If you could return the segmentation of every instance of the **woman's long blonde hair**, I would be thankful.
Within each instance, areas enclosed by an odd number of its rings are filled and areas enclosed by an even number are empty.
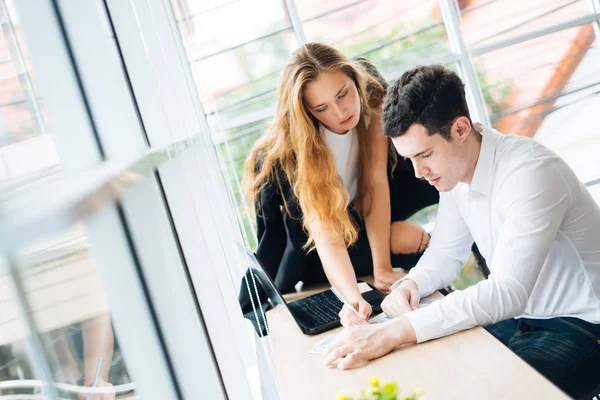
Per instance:
[[[361,115],[356,128],[359,146],[358,173],[358,189],[354,208],[364,216],[369,213],[369,200],[364,198],[367,192],[364,176],[370,164],[369,156],[370,152],[366,121],[381,104],[385,91],[379,80],[365,70],[362,62],[350,60],[339,51],[327,45],[316,43],[307,43],[295,52],[284,69],[279,89],[276,114],[268,131],[256,142],[245,163],[244,190],[249,204],[259,212],[260,193],[269,182],[276,182],[284,199],[286,210],[290,212],[281,184],[280,171],[284,174],[298,200],[304,217],[302,222],[309,238],[304,248],[314,249],[314,240],[307,218],[316,218],[336,234],[341,234],[347,247],[358,239],[358,227],[349,214],[350,198],[339,177],[334,157],[324,140],[319,128],[319,121],[308,112],[303,100],[305,85],[315,80],[321,72],[344,72],[355,82],[361,102]]]

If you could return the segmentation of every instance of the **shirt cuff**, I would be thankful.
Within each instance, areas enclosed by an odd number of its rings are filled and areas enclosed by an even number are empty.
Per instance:
[[[421,308],[405,314],[414,329],[416,335],[417,343],[421,343],[430,340],[444,336],[441,322],[442,320],[439,314],[438,308],[436,302],[426,307]]]
[[[402,282],[409,279],[414,281],[417,285],[419,292],[420,298],[425,297],[430,295],[433,291],[429,292],[426,286],[426,282],[427,283],[429,279],[427,273],[416,267],[411,269],[409,273],[404,277],[397,281],[391,286],[390,290],[392,291],[396,289]]]
[[[395,290],[401,283],[402,282],[407,279],[407,276],[404,277],[398,280],[393,284],[391,285],[390,290],[391,291]]]

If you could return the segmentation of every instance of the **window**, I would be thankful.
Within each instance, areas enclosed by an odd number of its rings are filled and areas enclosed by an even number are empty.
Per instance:
[[[49,177],[61,170],[60,159],[53,141],[48,132],[46,118],[29,52],[16,11],[13,1],[0,2],[0,22],[2,29],[0,33],[0,185],[3,200],[7,200],[17,191],[35,181]]]
[[[169,103],[165,97],[174,87],[157,97],[145,98],[163,113],[148,113],[148,104],[136,99],[136,82],[164,65],[144,64],[144,68],[136,70],[133,60],[128,60],[128,72],[120,50],[128,41],[119,42],[115,29],[136,27],[136,22],[153,20],[142,14],[130,15],[129,4],[119,3],[114,13],[101,1],[94,8],[80,2],[58,5],[52,2],[36,2],[35,7],[28,3],[17,3],[17,9],[38,75],[40,92],[47,94],[44,98],[64,173],[11,195],[2,210],[2,248],[12,272],[2,293],[8,317],[19,318],[13,311],[20,306],[25,310],[20,329],[6,330],[7,357],[22,357],[24,339],[30,362],[26,364],[3,358],[1,368],[13,379],[33,378],[37,381],[23,388],[23,382],[1,387],[17,394],[33,394],[43,390],[49,398],[58,393],[61,398],[80,399],[79,394],[118,390],[118,398],[136,396],[152,398],[223,398],[224,392],[187,268],[159,174],[169,175],[163,166],[191,148],[194,143],[202,150],[201,142],[190,137],[189,131],[164,132],[162,137],[153,136],[163,123],[182,122],[171,112],[194,108],[181,98]],[[154,79],[146,87],[164,89],[164,81]],[[171,166],[170,174],[182,176],[183,170]],[[153,42],[166,48],[167,35],[162,34],[163,42]],[[23,328],[34,334],[23,338]],[[141,36],[131,35],[128,40],[139,40]],[[197,373],[206,383],[199,386]]]
[[[522,2],[508,8],[508,1],[497,1],[482,4],[463,11],[462,24],[465,40],[469,42],[474,53],[473,61],[491,121],[493,126],[502,132],[532,137],[548,146],[564,158],[583,182],[587,182],[600,176],[600,170],[595,159],[600,147],[600,136],[593,127],[600,85],[598,77],[600,61],[597,42],[598,22],[584,23],[588,20],[597,19],[589,2],[581,1]]]
[[[364,57],[375,63],[380,71],[390,80],[397,78],[404,70],[426,60],[432,61],[449,53],[449,47],[443,23],[435,1],[405,1],[399,2],[386,0],[341,2],[335,6],[329,1],[325,5],[321,2],[297,0],[300,15],[303,17],[303,27],[309,41],[323,42],[334,46],[350,57]]]
[[[99,390],[115,390],[117,395],[134,394],[136,386],[129,374],[125,358],[113,331],[110,310],[101,279],[97,272],[85,228],[79,224],[69,230],[33,243],[20,250],[12,266],[14,270],[13,275],[22,289],[35,327],[44,352],[33,356],[45,358],[55,388],[61,398],[78,399],[80,394],[93,392],[93,385]],[[27,340],[27,326],[21,313],[19,301],[8,275],[8,266],[4,265],[3,272],[1,340],[2,357],[0,368],[3,372],[3,394],[31,394],[40,392],[42,385],[38,371],[28,362],[31,351],[36,351]]]
[[[0,370],[3,395],[31,394],[41,392],[43,385],[37,366],[29,362],[34,351],[27,338],[28,326],[21,311],[23,306],[27,307],[39,335],[43,353],[32,356],[45,358],[56,389],[63,398],[78,398],[79,394],[88,393],[93,383],[101,390],[112,386],[119,395],[135,393],[124,357],[114,335],[108,302],[91,252],[87,229],[79,222],[67,230],[19,247],[9,265],[7,260],[3,261],[0,295],[2,299],[2,320],[0,324]],[[0,109],[0,153],[2,167],[0,179],[5,214],[10,208],[13,200],[45,183],[54,181],[62,176],[62,163],[49,130],[31,58],[14,3],[2,1],[0,5],[2,32],[0,38],[0,51],[2,55],[0,90],[2,94]],[[21,304],[11,278],[15,278],[26,304]],[[22,210],[12,210],[17,214]]]
[[[120,397],[179,399],[267,398],[276,385],[276,371],[268,340],[259,339],[240,311],[238,295],[253,288],[242,280],[249,263],[239,245],[256,246],[254,219],[241,194],[242,166],[252,145],[270,126],[275,109],[279,76],[292,51],[308,40],[332,44],[349,56],[369,58],[390,82],[415,65],[437,62],[447,66],[463,76],[473,113],[503,132],[524,134],[541,141],[563,156],[600,202],[598,153],[600,148],[594,113],[599,105],[598,1],[562,0],[522,2],[509,0],[332,0],[230,0],[150,2],[115,1],[75,2],[0,0],[0,248],[4,257],[0,270],[0,396],[33,396],[46,389],[66,399],[112,387]],[[465,271],[456,284],[465,288],[480,278],[475,270]],[[431,213],[413,216],[422,224],[432,223]]]

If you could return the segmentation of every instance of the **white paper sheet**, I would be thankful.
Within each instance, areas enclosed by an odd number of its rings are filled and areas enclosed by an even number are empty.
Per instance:
[[[324,338],[315,344],[313,348],[309,352],[309,354],[316,354],[321,355],[324,351],[327,346],[337,336],[337,332],[336,334],[332,334]],[[369,323],[385,323],[391,319],[383,312],[369,319]],[[429,305],[438,300],[442,299],[444,297],[429,297],[420,299],[419,308],[425,307]]]

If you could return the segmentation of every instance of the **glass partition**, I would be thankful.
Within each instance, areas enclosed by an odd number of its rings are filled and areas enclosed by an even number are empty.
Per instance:
[[[5,260],[2,270],[0,341],[0,370],[3,374],[0,390],[1,395],[33,395],[44,391],[44,377],[39,375],[29,360],[39,357],[47,363],[54,390],[61,399],[114,399],[135,397],[136,389],[112,326],[110,309],[90,246],[85,227],[78,224],[64,232],[39,240],[18,250],[10,265]],[[29,322],[33,328],[43,350],[43,354],[30,354],[37,350],[31,343],[37,338],[29,335]],[[24,310],[29,320],[24,322]],[[14,278],[19,292],[12,284]]]

